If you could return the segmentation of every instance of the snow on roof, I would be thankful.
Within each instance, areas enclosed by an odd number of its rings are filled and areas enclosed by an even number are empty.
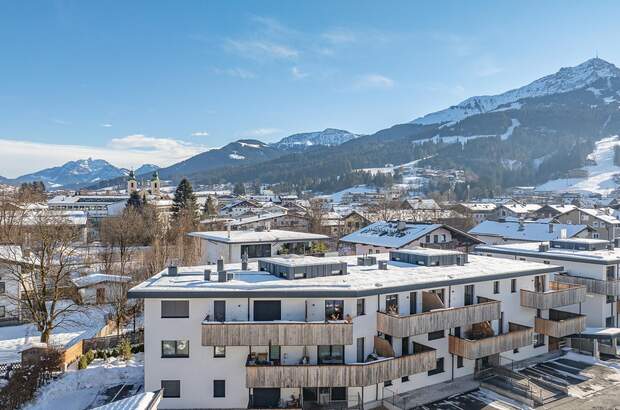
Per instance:
[[[546,205],[553,209],[562,214],[569,212],[577,208],[577,206],[569,204],[567,205],[562,204],[560,205]]]
[[[620,220],[613,216],[613,210],[608,208],[602,209],[594,209],[580,208],[580,211],[586,214],[591,216],[602,220],[607,223],[614,224],[620,224]]]
[[[280,217],[286,216],[288,212],[275,212],[273,213],[267,213],[257,214],[253,216],[235,219],[229,222],[230,226],[235,226],[244,225],[250,223],[256,222],[273,219]]]
[[[127,201],[129,198],[129,196],[123,195],[116,195],[112,196],[108,195],[78,195],[72,196],[58,195],[53,198],[48,200],[48,205],[60,205],[70,203],[87,202],[94,202],[102,204],[118,202],[123,201]]]
[[[87,275],[72,279],[72,281],[76,287],[81,288],[107,282],[129,282],[131,278],[127,276],[116,275],[97,273]]]
[[[144,392],[101,406],[93,408],[96,410],[141,410],[153,409],[157,408],[151,406],[160,400],[160,391],[154,392]]]
[[[255,207],[253,208],[259,207],[259,205],[252,201],[246,199],[242,199],[240,200],[234,201],[222,207],[221,210],[226,210],[231,209],[238,206],[244,206]]]
[[[400,223],[394,222],[379,221],[357,231],[345,236],[339,240],[342,242],[355,243],[392,248],[400,248],[428,234],[437,229],[443,226],[440,224],[426,224],[402,223],[404,229],[398,229]]]
[[[556,248],[550,247],[548,251],[540,252],[539,247],[540,243],[534,242],[522,242],[513,244],[497,245],[478,245],[475,250],[482,253],[493,252],[512,254],[522,254],[540,258],[548,257],[549,259],[562,260],[562,258],[573,259],[577,259],[585,263],[592,262],[594,263],[599,262],[611,263],[616,262],[620,263],[620,248],[596,250],[583,250]],[[595,239],[578,238],[578,242],[600,241]]]
[[[469,254],[468,261],[465,265],[424,266],[408,264],[403,262],[389,261],[386,270],[378,269],[378,265],[370,266],[357,266],[357,256],[343,256],[326,258],[326,262],[347,262],[347,274],[330,276],[290,280],[262,271],[258,271],[258,262],[250,262],[247,270],[241,270],[241,264],[229,264],[224,267],[232,277],[227,282],[217,282],[217,276],[206,282],[203,275],[204,269],[217,270],[215,265],[187,267],[178,267],[177,276],[167,276],[164,271],[148,279],[130,290],[130,297],[165,297],[168,292],[172,296],[177,292],[199,295],[204,292],[229,293],[241,298],[243,292],[269,294],[282,292],[283,297],[296,293],[314,293],[325,294],[329,292],[371,292],[380,288],[382,292],[404,286],[414,286],[422,288],[429,288],[439,286],[443,283],[462,280],[476,282],[504,275],[523,275],[547,272],[560,272],[559,266],[513,260],[503,260],[500,264],[496,258]],[[388,254],[373,255],[380,261],[390,259]],[[428,252],[428,249],[420,248],[420,252]],[[281,258],[269,258],[280,262]],[[295,259],[283,259],[290,262]],[[306,261],[305,257],[299,261]]]
[[[489,212],[494,211],[497,207],[497,205],[493,203],[461,203],[460,205],[468,209],[473,212]]]
[[[325,235],[301,232],[281,230],[276,230],[272,229],[267,231],[244,230],[242,231],[214,231],[192,232],[187,235],[202,239],[224,243],[246,243],[269,242],[289,242],[300,241],[323,240],[330,239]]]
[[[537,221],[525,221],[521,223],[514,221],[508,221],[504,222],[487,220],[472,228],[468,233],[475,235],[497,236],[506,239],[528,241],[546,241],[556,239],[561,239],[563,229],[568,238],[573,237],[589,227],[587,225],[553,224]],[[550,233],[550,227],[552,227],[552,231]]]
[[[502,204],[501,206],[506,208],[515,213],[520,214],[524,214],[534,212],[540,209],[543,206],[536,204],[524,204],[515,203],[511,204]]]
[[[405,200],[405,202],[411,209],[420,210],[440,210],[441,208],[434,199],[429,199],[414,198]]]
[[[605,336],[609,337],[610,336],[620,336],[620,328],[586,328],[585,330],[581,332],[581,334],[588,335]]]

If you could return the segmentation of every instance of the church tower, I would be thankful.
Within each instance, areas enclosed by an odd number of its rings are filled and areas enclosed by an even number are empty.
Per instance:
[[[129,173],[127,183],[127,193],[130,194],[137,191],[138,190],[138,186],[133,169]]]
[[[151,178],[150,185],[150,190],[152,195],[159,196],[160,194],[160,181],[159,176],[157,171],[154,171]]]

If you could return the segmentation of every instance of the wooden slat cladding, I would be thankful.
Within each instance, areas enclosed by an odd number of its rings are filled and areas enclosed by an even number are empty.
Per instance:
[[[449,352],[456,355],[472,360],[526,346],[532,344],[532,340],[534,329],[523,326],[513,325],[514,329],[507,333],[500,335],[477,340],[464,339],[453,336],[449,336]]]
[[[521,289],[520,294],[520,298],[521,306],[526,307],[545,310],[584,302],[586,297],[586,285],[555,282],[550,283],[550,290],[546,292],[537,292]]]
[[[501,302],[497,301],[490,301],[461,307],[449,308],[406,316],[389,315],[382,312],[377,312],[377,331],[396,337],[407,337],[466,325],[470,324],[499,319],[501,314]]]
[[[202,324],[202,346],[248,346],[252,345],[259,346],[263,345],[298,346],[331,345],[353,345],[353,324],[344,322],[289,322],[245,322],[241,323],[227,322],[207,322]]]
[[[585,285],[588,293],[617,296],[620,295],[620,281],[616,280],[608,281],[588,278],[563,274],[555,274],[555,281],[562,283],[569,284]]]
[[[289,388],[329,386],[334,387],[359,387],[372,385],[414,374],[434,369],[436,365],[436,350],[429,350],[423,352],[396,358],[385,359],[367,363],[359,364],[325,365],[294,365],[264,366],[258,365],[246,366],[246,388]]]
[[[586,315],[574,315],[573,317],[561,320],[554,320],[538,318],[535,319],[535,332],[538,333],[557,338],[563,337],[581,332],[586,328]]]

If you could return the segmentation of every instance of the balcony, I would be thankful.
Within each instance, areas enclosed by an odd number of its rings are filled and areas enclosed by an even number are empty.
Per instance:
[[[448,308],[441,308],[422,313],[404,316],[397,315],[380,312],[377,313],[377,331],[396,337],[407,337],[471,324],[499,319],[501,314],[501,303],[498,301],[488,301],[486,302],[460,307]]]
[[[486,335],[472,335],[468,338],[461,338],[453,336],[449,336],[449,352],[467,359],[473,360],[507,351],[532,344],[534,328],[512,323],[509,323],[509,332],[504,334],[491,336],[487,333]]]
[[[202,346],[265,346],[269,345],[292,346],[339,345],[353,345],[353,324],[345,321],[309,322],[288,322],[284,321],[270,322],[219,322],[203,321],[202,326]]]
[[[328,386],[335,387],[360,387],[372,385],[414,374],[434,369],[436,365],[436,351],[426,346],[416,345],[415,353],[398,357],[381,358],[374,361],[362,363],[307,365],[303,364],[291,365],[279,365],[254,361],[250,357],[246,366],[246,388],[292,388]]]
[[[564,274],[555,274],[555,281],[567,284],[584,285],[586,286],[587,293],[616,296],[620,296],[620,281],[616,280],[602,280]]]
[[[545,310],[584,302],[586,297],[586,286],[579,284],[564,283],[552,281],[549,284],[550,290],[543,292],[538,292],[521,289],[520,294],[520,298],[521,306],[531,308]]]
[[[549,315],[549,319],[537,318],[535,320],[535,332],[556,338],[560,338],[582,332],[586,326],[586,316],[562,311],[550,310]]]

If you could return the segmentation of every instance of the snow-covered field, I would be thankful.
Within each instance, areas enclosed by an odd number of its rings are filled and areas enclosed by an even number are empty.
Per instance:
[[[610,194],[619,185],[614,182],[614,176],[620,173],[620,167],[613,164],[614,152],[614,147],[620,144],[620,140],[618,136],[612,136],[601,140],[597,142],[593,153],[588,157],[596,161],[596,165],[586,166],[582,169],[588,171],[588,178],[568,178],[552,180],[536,188],[537,191],[550,191],[561,192],[572,191],[598,193],[604,195]]]
[[[109,358],[105,361],[101,359],[95,359],[85,370],[69,370],[60,377],[44,386],[38,391],[33,402],[26,406],[23,410],[83,410],[103,405],[110,400],[104,393],[108,388],[124,384],[131,384],[136,388],[144,384],[144,353],[139,353],[126,362],[119,358]]]
[[[64,346],[71,345],[80,339],[89,338],[93,337],[106,323],[105,317],[107,311],[99,307],[91,307],[86,310],[70,314],[53,332],[51,339],[51,344],[57,346]],[[33,343],[38,343],[40,339],[40,333],[33,324],[24,324],[26,325],[0,327],[0,363],[16,362],[21,360],[20,352]]]

